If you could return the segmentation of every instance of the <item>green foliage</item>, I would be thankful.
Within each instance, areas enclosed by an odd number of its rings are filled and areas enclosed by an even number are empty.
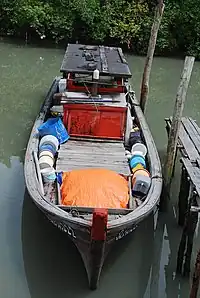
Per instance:
[[[121,43],[139,53],[145,53],[147,49],[150,31],[153,20],[155,6],[158,0],[11,0],[0,0],[0,34],[8,34],[25,36],[25,34],[56,40],[55,42],[72,39],[86,42],[103,43],[101,42]],[[194,55],[200,59],[200,12],[198,0],[165,0],[165,9],[158,36],[156,52],[162,54],[176,53],[180,52]]]

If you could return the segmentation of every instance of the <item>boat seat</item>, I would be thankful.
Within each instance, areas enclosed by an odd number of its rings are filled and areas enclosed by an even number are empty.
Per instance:
[[[58,156],[56,164],[56,170],[65,172],[70,171],[75,169],[92,168],[104,168],[112,170],[120,174],[126,175],[130,175],[130,170],[127,158],[126,159],[125,152],[123,142],[105,142],[93,140],[82,141],[80,140],[70,140],[64,144],[61,144],[60,148],[58,152]]]

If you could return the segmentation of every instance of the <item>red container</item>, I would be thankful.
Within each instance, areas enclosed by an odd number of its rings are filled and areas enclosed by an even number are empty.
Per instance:
[[[64,104],[64,116],[63,120],[64,124],[67,129],[70,136],[83,137],[105,138],[110,139],[123,139],[125,128],[126,118],[126,114],[127,108],[125,107],[96,106],[90,104]]]

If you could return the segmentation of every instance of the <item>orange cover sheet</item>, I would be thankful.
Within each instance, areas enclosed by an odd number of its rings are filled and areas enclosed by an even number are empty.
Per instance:
[[[92,168],[86,169],[75,170],[68,172],[63,173],[63,181],[61,187],[62,204],[69,206],[91,207],[102,208],[127,208],[127,206],[129,199],[128,182],[124,177],[117,173],[113,171],[106,169],[97,169]]]

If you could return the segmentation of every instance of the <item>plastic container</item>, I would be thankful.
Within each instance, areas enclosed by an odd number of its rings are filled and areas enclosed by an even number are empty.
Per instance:
[[[42,138],[40,142],[39,148],[41,148],[42,145],[51,145],[55,147],[57,152],[59,144],[59,142],[57,138],[55,136],[51,135],[47,135],[43,137]]]
[[[57,151],[55,146],[50,144],[46,144],[48,145],[43,145],[39,146],[39,155],[40,153],[40,152],[45,151],[49,151],[54,155],[55,155]]]
[[[149,174],[148,170],[144,169],[137,169],[134,173],[133,178],[138,175],[142,175],[145,176],[150,177],[150,172]]]
[[[59,92],[62,93],[66,91],[66,79],[60,79],[59,82]]]
[[[142,164],[137,164],[133,169],[132,167],[132,171],[133,175],[137,170],[143,170],[144,168]]]
[[[132,191],[133,195],[141,198],[145,198],[143,197],[146,196],[149,190],[151,183],[151,178],[147,176],[141,175],[137,175],[132,181]]]
[[[132,156],[132,157],[129,162],[131,169],[135,168],[138,164],[141,164],[145,169],[146,167],[146,163],[144,157],[143,157],[140,155],[136,155]]]
[[[129,140],[129,145],[130,149],[131,149],[133,145],[137,143],[141,143],[142,142],[141,137],[140,131],[138,127],[136,127],[132,129],[130,133]]]
[[[43,137],[47,135],[51,135],[56,137],[61,145],[62,143],[66,142],[69,138],[69,136],[65,127],[60,117],[55,117],[57,118],[50,118],[39,127],[38,130],[41,137]]]
[[[144,157],[145,157],[147,153],[147,149],[145,145],[141,143],[137,143],[133,145],[131,151],[132,155],[140,155]]]
[[[39,158],[41,158],[43,156],[48,156],[52,158],[53,160],[54,158],[54,156],[52,152],[47,150],[43,150],[39,152]]]
[[[43,181],[47,183],[50,182],[54,182],[56,178],[56,174],[54,168],[50,167],[46,168],[45,168],[41,170],[42,178],[43,176]]]
[[[54,158],[53,160],[50,156],[43,156],[39,158],[39,163],[40,169],[49,168],[49,167],[53,167],[54,162]]]

